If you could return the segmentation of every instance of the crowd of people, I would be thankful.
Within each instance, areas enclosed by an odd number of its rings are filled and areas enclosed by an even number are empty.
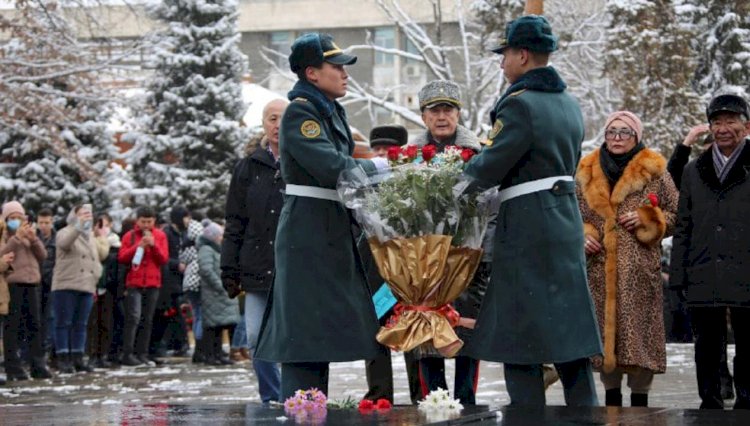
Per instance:
[[[391,355],[374,337],[389,315],[376,316],[371,296],[383,282],[364,236],[334,190],[340,173],[357,166],[368,172],[388,169],[388,147],[433,145],[438,153],[453,145],[476,152],[463,171],[478,188],[500,186],[483,246],[484,256],[471,284],[454,304],[463,318],[458,331],[465,344],[455,359],[454,395],[464,404],[474,404],[481,360],[502,362],[512,405],[544,406],[546,386],[560,379],[568,406],[598,406],[593,372],[599,373],[608,406],[623,406],[622,381],[627,375],[631,406],[646,406],[654,377],[666,371],[666,341],[678,326],[665,327],[664,300],[677,299],[690,321],[687,340],[693,338],[701,408],[724,408],[729,314],[736,350],[734,369],[735,409],[750,409],[747,320],[750,295],[747,220],[750,114],[746,100],[728,93],[714,97],[706,108],[706,123],[690,130],[669,161],[653,148],[639,116],[629,111],[614,111],[605,121],[602,146],[585,156],[580,152],[585,130],[581,110],[548,60],[558,45],[547,20],[539,16],[526,16],[510,22],[497,48],[509,86],[490,115],[492,129],[483,141],[461,124],[462,99],[457,83],[440,79],[426,84],[418,94],[425,130],[411,139],[400,125],[375,126],[370,135],[373,158],[353,158],[354,144],[343,107],[335,100],[346,94],[347,70],[358,59],[342,51],[328,34],[309,33],[295,40],[289,62],[298,80],[288,99],[269,102],[263,112],[263,133],[248,146],[232,175],[223,223],[198,220],[180,205],[170,210],[170,223],[159,225],[155,210],[144,206],[114,234],[110,217],[85,204],[75,207],[60,230],[54,231],[51,211],[39,211],[36,228],[18,201],[4,203],[0,225],[0,310],[4,323],[5,369],[8,380],[27,380],[24,363],[34,378],[51,377],[44,354],[52,352],[60,375],[95,367],[155,365],[165,350],[187,355],[187,327],[190,322],[196,343],[192,361],[218,365],[232,362],[221,349],[222,333],[231,334],[232,359],[252,358],[262,402],[282,401],[299,390],[315,387],[327,393],[330,362],[366,359],[367,399],[394,399]],[[447,388],[444,359],[439,353],[405,353],[411,402],[416,403],[434,389]],[[713,137],[694,161],[689,162],[692,148],[705,134]],[[673,248],[665,263],[662,240],[674,235]]]
[[[221,283],[219,257],[224,230],[221,224],[192,216],[186,208],[177,206],[170,210],[170,221],[161,221],[155,210],[147,206],[137,209],[135,217],[123,220],[119,234],[114,231],[111,217],[88,203],[75,206],[63,220],[57,220],[51,209],[41,209],[34,218],[17,200],[3,203],[0,225],[0,319],[2,326],[5,381],[52,378],[54,374],[70,374],[123,366],[154,366],[162,364],[165,356],[190,357],[189,331],[190,326],[196,341],[191,362],[220,365],[250,360],[250,355],[240,303],[229,298]],[[230,354],[222,351],[222,337],[227,330],[230,340]]]

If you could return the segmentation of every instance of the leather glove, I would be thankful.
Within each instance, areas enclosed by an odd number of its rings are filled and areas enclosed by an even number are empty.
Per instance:
[[[237,279],[230,277],[223,277],[222,280],[222,284],[230,299],[236,298],[242,291],[240,283]]]

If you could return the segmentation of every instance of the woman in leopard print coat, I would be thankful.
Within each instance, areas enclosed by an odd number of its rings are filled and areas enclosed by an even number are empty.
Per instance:
[[[604,358],[594,360],[594,365],[599,367],[606,392],[606,405],[622,405],[621,383],[623,374],[628,374],[628,385],[631,389],[631,406],[646,406],[648,393],[655,373],[664,373],[666,368],[666,355],[660,268],[661,240],[671,232],[676,217],[678,193],[670,176],[666,172],[666,160],[656,151],[646,148],[642,142],[642,125],[638,117],[629,112],[622,111],[611,114],[605,127],[605,145],[581,159],[576,176],[579,204],[584,224],[588,279],[595,306],[604,345]]]

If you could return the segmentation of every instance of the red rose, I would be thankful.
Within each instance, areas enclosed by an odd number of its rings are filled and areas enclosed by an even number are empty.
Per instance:
[[[654,193],[649,193],[647,196],[648,199],[652,207],[658,207],[659,203],[658,196]]]
[[[393,161],[398,161],[401,151],[400,147],[394,146],[392,146],[388,148],[387,152],[387,156],[388,160]]]
[[[376,407],[372,400],[364,399],[360,401],[358,409],[361,411],[367,411],[372,410]]]
[[[409,145],[403,150],[403,154],[409,159],[412,160],[416,159],[419,150],[417,146],[415,145]]]
[[[378,399],[376,405],[376,409],[381,410],[390,410],[392,407],[391,403],[386,399]]]
[[[422,148],[422,157],[425,162],[428,162],[435,157],[436,153],[436,147],[433,145],[427,145]]]
[[[473,150],[468,148],[464,148],[461,152],[461,156],[464,162],[468,162],[475,154]]]

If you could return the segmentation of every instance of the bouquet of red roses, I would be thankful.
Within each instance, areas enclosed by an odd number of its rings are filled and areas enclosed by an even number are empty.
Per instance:
[[[462,174],[464,165],[474,154],[472,150],[449,147],[442,153],[436,153],[434,145],[421,148],[415,146],[393,147],[387,153],[392,167],[389,172],[368,175],[360,169],[348,170],[339,178],[338,193],[354,214],[366,234],[381,276],[385,279],[398,302],[387,325],[378,332],[377,340],[393,349],[408,351],[426,344],[425,349],[436,349],[445,356],[454,356],[463,344],[454,331],[461,318],[451,304],[468,286],[481,259],[482,251],[481,246],[488,221],[490,199],[497,193],[496,189],[483,192],[467,192],[469,182]]]

